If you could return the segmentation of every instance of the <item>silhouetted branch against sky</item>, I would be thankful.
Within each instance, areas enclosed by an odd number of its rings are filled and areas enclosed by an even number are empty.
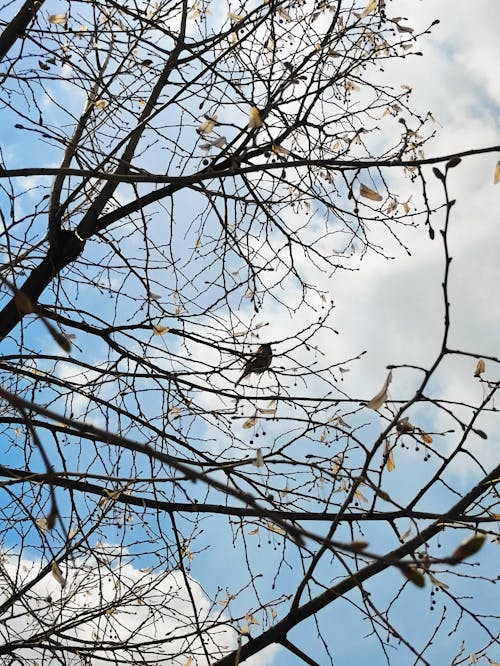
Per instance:
[[[0,581],[1,659],[8,663],[218,665],[494,663],[500,661],[496,594],[499,504],[497,391],[499,386],[498,213],[500,87],[498,77],[500,8],[494,0],[479,3],[402,0],[259,0],[235,4],[220,0],[136,2],[5,2],[0,21],[0,252],[0,410]]]

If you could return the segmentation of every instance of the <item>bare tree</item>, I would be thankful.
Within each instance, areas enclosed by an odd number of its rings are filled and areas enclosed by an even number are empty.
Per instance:
[[[392,17],[384,1],[315,2],[270,0],[233,6],[204,0],[147,3],[69,2],[65,11],[50,15],[41,2],[23,4],[0,36],[2,116],[10,132],[1,153],[2,299],[0,318],[2,420],[0,606],[2,663],[156,663],[236,665],[278,644],[299,664],[334,663],[336,637],[321,624],[323,614],[340,608],[357,619],[352,632],[368,633],[382,663],[431,663],[434,646],[450,629],[446,612],[432,617],[426,635],[400,621],[405,608],[424,597],[423,585],[446,597],[457,636],[473,627],[475,655],[487,658],[498,636],[498,619],[484,592],[496,580],[486,555],[483,569],[471,569],[498,516],[497,469],[484,464],[474,447],[494,417],[499,359],[476,350],[450,348],[450,228],[456,196],[449,181],[466,156],[500,150],[499,145],[430,158],[423,152],[436,127],[432,113],[415,111],[411,87],[387,75],[394,63],[419,56],[419,41],[433,26],[417,30],[404,19]],[[365,257],[409,252],[408,228],[440,246],[442,327],[433,360],[424,368],[409,362],[391,366],[376,396],[343,379],[364,362],[363,348],[344,358],[331,351],[337,336],[333,287]],[[470,361],[469,384],[481,386],[482,398],[451,398],[435,385],[445,364],[458,358]],[[466,455],[475,481],[462,491],[450,484],[450,469]],[[399,373],[411,378],[400,394],[392,395],[391,382]],[[473,648],[457,649],[453,664],[463,663]]]

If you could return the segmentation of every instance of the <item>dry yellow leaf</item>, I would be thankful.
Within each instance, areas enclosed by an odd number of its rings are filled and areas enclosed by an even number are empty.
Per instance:
[[[255,617],[251,614],[246,614],[245,617],[245,619],[248,623],[250,625],[254,624],[259,625],[259,623]]]
[[[271,615],[274,620],[276,618],[278,614],[276,610],[275,609],[271,609]]]
[[[383,406],[387,398],[388,387],[392,380],[392,371],[389,372],[382,388],[367,404],[366,406],[371,409],[376,410]]]
[[[360,183],[360,187],[359,192],[362,197],[369,199],[373,201],[382,201],[383,197],[377,192],[368,187],[362,183]]]
[[[499,160],[496,164],[494,175],[494,184],[497,184],[500,180],[500,162]]]
[[[279,145],[273,143],[272,147],[272,151],[277,154],[286,155],[290,154],[290,150],[286,149]]]
[[[201,134],[208,134],[212,132],[214,128],[217,124],[217,115],[212,115],[210,116],[205,116],[205,120],[199,126],[197,131]]]
[[[364,10],[361,15],[362,18],[366,17],[369,14],[373,12],[377,9],[378,5],[378,0],[370,0],[368,4]]]
[[[263,124],[259,111],[256,107],[251,107],[249,110],[248,128],[260,128]]]
[[[267,522],[266,527],[268,530],[281,535],[285,535],[286,534],[286,530],[279,526],[273,523]]]
[[[420,435],[421,440],[426,444],[429,444],[433,442],[433,438],[429,435],[423,432],[421,432]]]
[[[61,586],[61,587],[65,587],[66,583],[66,580],[62,573],[61,569],[56,561],[53,561],[51,566],[51,570],[52,574],[56,580]]]
[[[94,103],[95,109],[96,107],[99,111],[100,110],[104,109],[107,105],[107,101],[103,99],[99,99]]]
[[[242,427],[244,428],[242,429],[249,429],[253,427],[256,424],[257,418],[256,416],[252,417],[251,417],[244,422]]]
[[[249,531],[248,530],[248,535],[254,535],[258,534],[259,530],[259,527],[258,527]]]
[[[153,335],[156,336],[162,336],[170,330],[169,328],[161,325],[154,325],[153,328]]]
[[[183,666],[191,666],[193,663],[193,657],[191,656],[190,655],[184,663]]]
[[[243,20],[244,16],[229,11],[227,15],[230,20],[234,22],[239,22]]]
[[[485,370],[485,364],[484,360],[480,359],[479,359],[477,363],[476,368],[474,373],[474,377],[479,377]]]
[[[49,15],[48,20],[49,24],[61,25],[65,25],[67,21],[67,14],[63,13],[59,13],[61,14],[53,14]]]
[[[388,441],[386,439],[384,446],[384,456],[386,460],[385,467],[389,473],[395,470],[395,464],[393,455],[393,451]]]

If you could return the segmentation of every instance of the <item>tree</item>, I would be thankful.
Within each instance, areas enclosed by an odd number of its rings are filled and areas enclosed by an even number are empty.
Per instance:
[[[273,645],[285,649],[287,663],[333,663],[339,638],[321,624],[326,612],[354,615],[353,635],[366,623],[379,662],[429,664],[444,633],[471,636],[466,647],[450,646],[455,664],[472,653],[490,659],[496,638],[490,543],[498,517],[497,468],[483,462],[480,445],[494,426],[498,357],[483,350],[452,346],[451,226],[456,207],[453,177],[468,156],[499,151],[499,145],[426,158],[424,150],[436,130],[433,114],[416,109],[411,86],[397,79],[397,64],[419,57],[419,44],[435,23],[416,29],[383,2],[254,2],[235,7],[209,1],[138,3],[70,2],[65,10],[51,15],[42,3],[24,4],[0,36],[3,65],[2,115],[8,128],[2,151],[2,308],[1,315],[2,476],[1,647],[6,662],[217,664],[271,663]],[[389,259],[424,239],[443,260],[436,295],[440,324],[432,359],[419,366],[411,355],[392,363],[383,379],[363,375],[364,349],[341,355],[343,332],[336,329],[336,289],[350,284],[369,257]],[[425,583],[432,591],[425,635],[402,620],[409,605],[422,604]],[[460,377],[463,394],[450,398],[441,374],[458,359],[470,367]],[[271,367],[246,365],[261,343],[272,345]],[[437,591],[446,598],[454,620],[432,616]],[[455,489],[457,462],[467,458],[472,474]],[[401,320],[415,317],[415,304],[401,302]],[[384,326],[357,313],[359,328]],[[417,335],[427,335],[427,323],[416,319]],[[234,386],[244,367],[258,369]]]

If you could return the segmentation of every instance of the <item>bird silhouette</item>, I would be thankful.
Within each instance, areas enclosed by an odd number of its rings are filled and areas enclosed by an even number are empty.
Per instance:
[[[262,344],[252,356],[247,360],[242,374],[235,383],[235,387],[246,377],[252,373],[261,373],[269,368],[272,360],[272,350],[270,344]]]

